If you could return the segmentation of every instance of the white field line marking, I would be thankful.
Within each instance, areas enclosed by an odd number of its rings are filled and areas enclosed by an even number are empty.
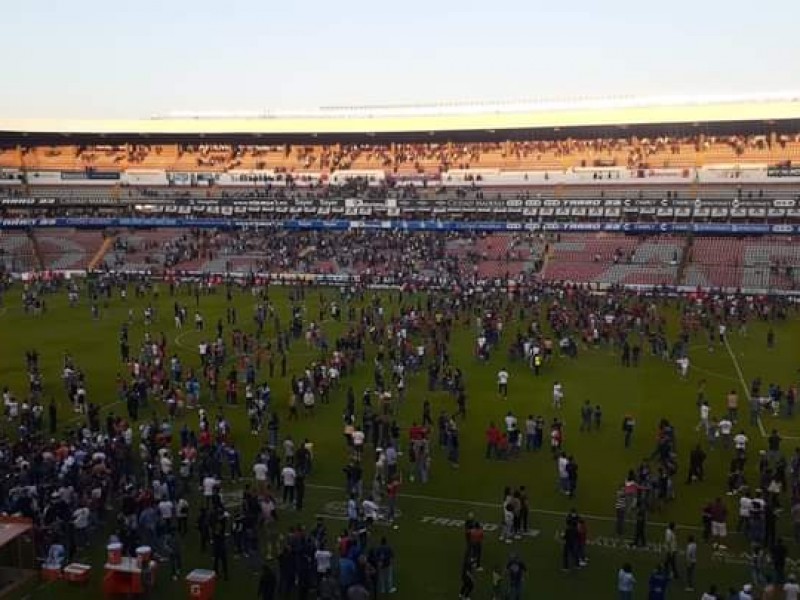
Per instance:
[[[748,404],[752,402],[752,398],[750,394],[749,387],[747,384],[738,360],[733,352],[726,335],[724,338],[724,344],[736,370],[741,384],[748,401]],[[758,428],[763,438],[769,437],[768,436],[759,414],[757,420]]]
[[[67,420],[66,423],[71,424],[83,420],[87,419],[87,415],[85,414],[75,414],[72,418]],[[122,400],[118,400],[111,403],[98,406],[102,410],[107,410],[111,408],[124,403]]]
[[[400,494],[400,498],[448,504],[454,504],[466,506],[475,506],[495,509],[500,510],[502,506],[500,503],[489,503],[487,502],[411,494]],[[528,512],[550,516],[564,517],[568,511],[557,511],[542,509],[530,508]],[[615,517],[581,513],[583,517],[598,521],[613,522],[617,521]],[[306,484],[309,488],[339,491],[344,494],[342,487],[316,484]],[[702,530],[698,526],[678,524],[678,528],[690,530]],[[647,521],[649,526],[665,527],[669,524],[662,522]]]
[[[444,517],[424,516],[415,522],[423,524],[444,524],[450,526],[457,524],[463,527],[464,519],[452,519]],[[340,521],[350,521],[347,516],[328,513],[317,513],[314,517]],[[529,529],[528,531],[520,533],[523,537],[534,538],[538,537],[542,531],[535,529]],[[484,529],[492,532],[500,530],[499,525],[491,524],[484,524]],[[373,521],[373,525],[387,528],[393,525],[383,520]],[[490,530],[485,528],[488,525],[494,526]]]
[[[692,365],[692,370],[705,374],[712,377],[729,381],[739,382],[738,378],[727,375],[722,374],[699,367]]]
[[[184,331],[175,337],[174,340],[175,345],[176,345],[184,350],[192,352],[193,348],[184,345],[181,340],[190,333],[193,333],[193,331]]]

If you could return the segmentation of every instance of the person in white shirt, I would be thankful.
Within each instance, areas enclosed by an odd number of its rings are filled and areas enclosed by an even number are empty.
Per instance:
[[[502,398],[507,398],[508,394],[508,388],[509,374],[507,370],[504,368],[499,371],[497,375],[498,389],[498,393]]]
[[[174,517],[174,506],[171,500],[165,498],[159,502],[158,507],[159,513],[161,518],[164,523],[171,525]]]
[[[283,443],[284,453],[284,459],[288,461],[293,459],[295,451],[295,446],[293,441],[291,437],[287,436]]]
[[[685,356],[678,359],[677,362],[681,379],[687,379],[689,370],[690,362],[688,357]]]
[[[218,481],[213,476],[209,475],[203,479],[202,483],[202,487],[204,499],[207,508],[210,507],[212,498],[216,487],[218,485]]]
[[[736,452],[744,453],[746,450],[748,439],[744,432],[745,431],[740,431],[734,438],[734,448],[738,451]]]
[[[173,463],[171,457],[167,453],[163,453],[160,459],[160,465],[161,471],[164,476],[171,474],[173,467]]]
[[[254,476],[258,489],[262,492],[266,491],[268,475],[268,466],[263,462],[259,461],[253,465],[253,470]]]
[[[358,505],[354,495],[352,495],[348,500],[346,509],[348,520],[351,526],[355,524],[358,519],[359,510],[358,509]]]
[[[153,489],[153,497],[155,501],[159,502],[168,496],[168,489],[165,483],[163,486],[161,480],[154,480],[152,485]]]
[[[536,422],[530,414],[525,423],[525,447],[527,451],[532,451],[534,448],[535,437],[536,431]]]
[[[321,576],[325,575],[331,571],[331,565],[332,553],[323,546],[315,552],[314,556],[316,565],[317,573]]]
[[[677,543],[677,537],[675,533],[675,522],[670,522],[665,530],[664,539],[664,547],[666,554],[664,565],[665,573],[671,578],[678,578],[677,563],[677,552],[678,548]]]
[[[568,472],[569,460],[564,452],[557,458],[557,468],[559,480],[559,485],[562,492],[566,494],[569,490],[569,470]]]
[[[176,511],[178,526],[178,533],[185,536],[188,531],[189,505],[188,501],[182,497],[177,501]]]
[[[787,578],[787,582],[783,585],[784,596],[784,600],[798,600],[798,596],[800,595],[800,586],[797,582],[795,574],[790,574]]]
[[[753,600],[753,586],[748,583],[743,586],[741,591],[739,594],[738,600]]]
[[[719,600],[720,596],[717,593],[717,589],[715,585],[711,585],[708,591],[703,593],[700,600]]]
[[[744,492],[740,498],[739,503],[739,516],[737,524],[737,531],[747,531],[749,523],[753,502],[746,491]]]
[[[500,537],[500,541],[505,541],[506,544],[511,544],[514,536],[514,515],[513,508],[510,502],[506,502],[503,507],[503,529]]]
[[[335,366],[331,366],[328,370],[328,378],[330,379],[332,387],[336,387],[340,376],[339,369]]]
[[[290,463],[285,466],[281,472],[281,478],[283,486],[283,500],[284,504],[294,504],[295,496],[295,491],[296,471]]]
[[[686,579],[686,591],[690,592],[694,591],[695,574],[697,562],[697,544],[693,535],[689,535],[685,549]]]
[[[504,419],[505,420],[506,432],[509,433],[516,430],[518,422],[517,418],[510,410]]]
[[[352,438],[353,446],[355,450],[359,456],[362,451],[365,440],[365,435],[363,431],[357,428],[352,434]]]
[[[81,506],[73,512],[73,523],[75,531],[77,545],[82,548],[88,541],[88,533],[90,514],[90,510],[85,506]]]
[[[379,508],[377,504],[373,500],[372,496],[370,496],[362,502],[362,510],[365,518],[368,524],[372,524],[373,522],[377,521]]]
[[[731,446],[731,438],[733,423],[729,418],[725,417],[720,420],[718,424],[718,429],[722,444],[723,449],[729,449]]]
[[[6,402],[6,410],[8,417],[9,421],[13,420],[17,418],[19,413],[19,403],[12,399]]]
[[[705,401],[699,406],[700,419],[696,428],[699,432],[701,430],[707,434],[709,429],[710,407],[707,401]]]
[[[559,381],[555,381],[553,386],[552,397],[553,404],[553,408],[557,409],[561,409],[564,395],[563,388],[562,384]]]
[[[303,405],[307,412],[312,413],[315,405],[315,397],[313,391],[309,388],[304,392],[303,397]]]

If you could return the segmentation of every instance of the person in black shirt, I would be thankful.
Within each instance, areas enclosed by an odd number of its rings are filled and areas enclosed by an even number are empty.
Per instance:
[[[690,452],[690,460],[689,471],[688,469],[686,484],[691,484],[693,480],[697,479],[699,481],[703,481],[704,471],[704,462],[706,458],[706,454],[699,444]]]
[[[50,403],[48,407],[49,425],[51,435],[56,432],[57,428],[57,409],[53,398],[51,397]]]
[[[228,562],[225,530],[227,523],[227,519],[223,517],[215,525],[212,539],[214,560],[213,569],[216,573],[220,573],[220,567],[225,581],[229,579],[228,572]]]
[[[471,560],[468,559],[463,562],[461,577],[461,586],[459,594],[459,598],[462,600],[469,600],[474,588],[474,581],[475,577],[473,571],[473,564]]]
[[[283,597],[287,597],[294,591],[296,573],[295,564],[295,560],[289,544],[285,545],[278,558],[280,575],[279,579],[280,585],[280,592]]]
[[[578,539],[577,522],[568,518],[563,536],[562,563],[562,570],[568,571],[574,563],[575,567],[578,563]]]
[[[777,431],[778,430],[773,429],[768,439],[768,446],[769,454],[771,459],[776,459],[780,452],[781,438]]]
[[[776,579],[778,584],[781,585],[785,582],[785,567],[788,551],[782,539],[778,538],[776,542],[772,547],[770,552],[772,559]]]

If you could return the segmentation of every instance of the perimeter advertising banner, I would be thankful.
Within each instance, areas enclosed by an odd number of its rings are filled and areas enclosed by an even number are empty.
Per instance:
[[[417,220],[332,220],[310,219],[262,220],[241,220],[217,218],[190,219],[178,218],[98,218],[12,218],[0,219],[0,229],[19,229],[53,227],[95,229],[110,228],[193,228],[238,229],[334,230],[461,231],[506,232],[529,231],[564,232],[619,232],[631,234],[685,234],[690,233],[704,235],[761,235],[772,234],[791,235],[800,234],[800,225],[784,224],[677,223],[598,223],[576,222],[528,222]]]

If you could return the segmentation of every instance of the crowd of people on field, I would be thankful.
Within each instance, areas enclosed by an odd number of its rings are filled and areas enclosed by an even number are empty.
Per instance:
[[[450,341],[457,328],[477,324],[476,361],[511,337],[511,359],[544,376],[552,359],[577,360],[596,345],[624,354],[627,345],[662,361],[687,355],[691,339],[715,333],[709,351],[723,349],[729,330],[745,336],[749,320],[785,320],[794,308],[779,299],[703,296],[662,299],[617,289],[601,296],[584,287],[533,283],[510,294],[462,287],[421,297],[397,291],[395,307],[361,285],[319,295],[319,314],[308,314],[313,291],[301,286],[290,290],[291,316],[281,318],[265,286],[173,280],[162,285],[148,278],[109,274],[81,285],[56,280],[27,283],[25,298],[65,293],[76,311],[85,301],[95,318],[103,318],[103,307],[137,298],[144,308],[130,308],[119,330],[120,367],[116,379],[117,401],[103,407],[89,392],[93,366],[78,364],[68,351],[62,355],[61,383],[46,380],[37,348],[25,353],[28,390],[4,390],[4,409],[15,430],[3,444],[3,511],[35,519],[38,556],[63,563],[74,559],[93,540],[109,535],[132,555],[141,544],[151,547],[176,578],[183,573],[186,536],[196,534],[219,576],[227,579],[230,553],[260,575],[263,598],[276,591],[358,599],[393,591],[394,551],[374,528],[379,520],[397,527],[400,490],[406,481],[428,482],[439,454],[454,468],[458,468],[469,387],[461,369],[450,362]],[[759,482],[747,482],[748,441],[722,430],[719,448],[709,443],[710,451],[731,452],[733,486],[702,510],[703,541],[725,542],[729,498],[738,498],[739,528],[752,544],[753,586],[792,585],[786,569],[787,546],[776,533],[781,514],[800,521],[800,459],[783,457],[778,432],[770,436],[758,462]],[[553,382],[553,410],[579,412],[580,430],[568,432],[563,419],[553,419],[547,435],[543,417],[528,416],[523,427],[511,411],[503,416],[503,432],[491,423],[486,435],[488,459],[508,459],[550,443],[559,490],[571,498],[578,492],[578,459],[569,448],[567,435],[589,435],[603,426],[602,409],[596,403],[569,399],[561,382]],[[296,440],[285,432],[293,420],[314,419],[316,411],[331,410],[330,397],[338,389],[343,395],[345,529],[333,544],[324,521],[306,529],[301,519],[315,464],[313,439]],[[645,545],[649,514],[678,497],[676,427],[662,419],[654,453],[627,475],[615,502],[618,535],[627,536],[626,516],[635,513],[634,545]],[[409,377],[426,377],[429,391],[447,390],[453,402],[434,419],[430,403],[424,403],[421,421],[400,421]],[[503,541],[514,543],[527,533],[530,499],[523,485],[504,492],[501,518]],[[588,567],[586,521],[571,511],[564,530],[564,569]],[[187,365],[162,331],[171,324],[178,333],[192,324],[203,339]],[[470,524],[462,570],[462,597],[469,597],[480,567],[476,554],[477,526]],[[677,533],[672,526],[665,535],[666,566],[654,580],[665,589],[678,576]],[[513,555],[504,572],[492,573],[512,597],[522,597],[525,565]],[[226,295],[226,319],[206,324],[203,306],[206,296]],[[357,369],[372,369],[372,385],[358,398],[348,379]],[[682,316],[679,335],[673,342],[661,309],[677,305]],[[238,314],[232,302],[239,293],[255,298],[251,323]],[[692,452],[687,485],[703,477],[703,446]],[[766,397],[788,419],[788,396],[771,384]],[[347,333],[329,340],[320,324],[327,319],[347,322]],[[504,367],[498,375],[498,398],[514,394],[514,382]],[[242,440],[248,434],[261,440],[255,457],[242,456]],[[303,369],[286,362],[299,347],[314,356]],[[278,400],[271,392],[278,379],[288,380],[289,398]],[[278,514],[298,515],[289,533],[278,527]],[[169,296],[173,314],[163,316],[155,306],[162,294]],[[505,331],[510,323],[535,323],[514,337]],[[235,426],[230,416],[242,405],[248,424]],[[734,425],[739,415],[729,396],[724,412]],[[710,436],[712,416],[701,413],[702,435]],[[253,476],[232,499],[226,489],[249,477]],[[622,570],[619,592],[630,585],[629,571]],[[761,382],[752,383],[750,397],[762,398]],[[702,387],[698,391],[697,406],[708,406]],[[62,416],[61,393],[73,413]],[[686,567],[688,574],[692,539],[687,538]],[[264,555],[278,561],[263,567]],[[628,447],[634,418],[625,434]]]

